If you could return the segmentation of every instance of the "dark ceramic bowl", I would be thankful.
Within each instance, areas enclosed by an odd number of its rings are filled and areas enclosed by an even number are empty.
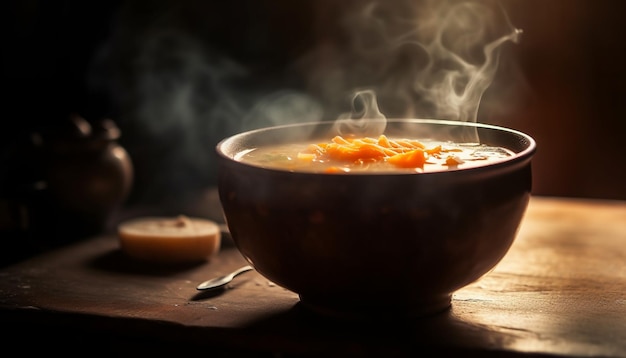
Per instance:
[[[427,173],[397,174],[333,174],[290,172],[248,165],[234,159],[238,152],[259,146],[305,140],[329,141],[333,122],[290,125],[256,130],[235,135],[218,143],[219,171],[218,189],[226,221],[236,246],[262,276],[299,295],[302,306],[318,312],[351,317],[371,317],[420,316],[444,310],[450,306],[452,293],[475,281],[493,268],[504,257],[514,240],[528,203],[531,190],[531,159],[536,149],[535,140],[519,131],[489,125],[449,121],[404,119],[387,121],[385,135],[459,141],[466,131],[476,131],[482,143],[507,148],[516,153],[505,161],[476,168]]]

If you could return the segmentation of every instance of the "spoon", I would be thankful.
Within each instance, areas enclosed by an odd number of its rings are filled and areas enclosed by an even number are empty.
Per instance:
[[[207,290],[212,289],[219,288],[224,286],[230,282],[238,275],[248,271],[253,270],[252,266],[247,265],[240,268],[228,274],[211,279],[201,283],[197,286],[197,290]]]

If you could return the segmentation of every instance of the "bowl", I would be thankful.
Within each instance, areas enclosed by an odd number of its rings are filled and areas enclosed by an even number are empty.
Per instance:
[[[430,119],[386,119],[384,134],[390,137],[427,138],[444,141],[458,141],[473,132],[483,144],[507,149],[513,154],[498,162],[466,169],[451,167],[445,170],[429,172],[334,174],[276,169],[244,163],[240,159],[241,153],[263,146],[304,141],[327,142],[334,134],[335,122],[304,123],[258,129],[237,134],[223,140],[216,147],[218,158],[218,191],[227,226],[238,250],[263,277],[299,295],[299,305],[313,312],[340,317],[356,318],[419,317],[442,311],[450,307],[452,294],[457,290],[477,280],[490,271],[505,255],[514,241],[531,195],[531,160],[537,145],[531,136],[515,130],[486,124]]]

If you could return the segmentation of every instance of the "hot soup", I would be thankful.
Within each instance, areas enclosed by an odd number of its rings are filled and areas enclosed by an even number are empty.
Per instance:
[[[438,141],[388,137],[383,134],[378,137],[350,137],[336,136],[326,142],[291,143],[248,149],[239,153],[235,159],[256,166],[291,171],[327,173],[357,173],[361,172],[402,173],[431,172],[451,170],[482,166],[503,160],[513,155],[513,151],[500,147],[495,147],[482,144],[464,144]]]

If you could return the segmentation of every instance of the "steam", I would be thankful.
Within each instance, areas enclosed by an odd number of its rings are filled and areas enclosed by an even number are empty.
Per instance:
[[[299,92],[283,90],[268,94],[255,104],[244,117],[242,124],[243,130],[264,127],[269,127],[289,123],[296,121],[307,122],[318,122],[323,115],[323,109],[320,103],[311,97]]]
[[[356,0],[323,2],[321,6],[337,7],[338,23],[329,24],[328,12],[318,18],[312,17],[311,29],[333,29],[312,36],[316,41],[277,76],[262,74],[235,60],[225,51],[213,47],[202,35],[211,21],[190,25],[183,14],[144,18],[141,7],[127,7],[120,18],[122,25],[106,47],[101,60],[111,65],[111,73],[102,75],[99,81],[108,85],[113,104],[121,113],[117,119],[126,132],[134,130],[139,138],[132,151],[137,163],[161,171],[158,175],[148,175],[143,185],[156,187],[157,193],[211,182],[215,177],[215,163],[212,155],[216,142],[229,135],[251,129],[289,123],[335,120],[338,133],[356,133],[373,136],[385,130],[386,118],[436,118],[463,121],[478,121],[478,111],[482,95],[492,82],[498,67],[500,49],[504,43],[519,40],[521,31],[512,26],[503,9],[494,0],[468,1],[446,0]],[[250,28],[270,28],[264,21],[274,21],[262,16],[251,16]],[[247,27],[241,29],[243,38],[234,45],[255,43],[256,31],[245,32]],[[155,5],[154,13],[168,14],[169,7]],[[465,141],[477,141],[476,136],[470,133]]]
[[[333,76],[331,80],[339,85],[334,87],[328,83],[321,83],[314,86],[324,90],[326,95],[342,99],[341,93],[350,86],[370,89],[354,91],[353,98],[364,97],[362,101],[372,107],[362,110],[365,114],[352,124],[345,120],[345,115],[338,116],[341,128],[355,127],[361,131],[376,132],[365,128],[367,116],[371,113],[374,118],[384,117],[379,108],[392,117],[413,118],[433,118],[472,122],[477,122],[481,98],[494,79],[499,64],[499,48],[507,41],[518,42],[522,32],[513,26],[503,9],[492,2],[437,0],[415,1],[408,0],[392,1],[370,2],[346,18],[343,24],[350,36],[341,62],[351,66],[343,70],[344,76]],[[464,141],[478,142],[478,138],[470,133]],[[342,68],[324,69],[330,73],[342,73]],[[376,120],[377,129],[385,129]],[[314,72],[317,78],[323,78]],[[359,113],[352,113],[353,118]]]
[[[510,41],[518,42],[522,30],[513,28],[507,20],[511,32],[484,45],[482,52],[484,59],[481,63],[472,63],[469,55],[479,47],[487,36],[486,25],[493,23],[493,10],[477,4],[464,3],[450,8],[448,12],[440,13],[442,9],[436,14],[442,18],[441,24],[430,42],[421,45],[430,56],[428,64],[418,76],[414,84],[414,90],[422,96],[422,103],[429,103],[435,106],[437,118],[476,122],[480,103],[482,95],[491,84],[497,69],[499,57],[496,50],[505,42]]]
[[[353,95],[353,103],[352,112],[340,115],[335,122],[334,127],[331,131],[340,135],[353,134],[358,134],[362,136],[377,136],[384,132],[386,125],[386,118],[379,110],[374,91],[370,90],[362,90]]]

